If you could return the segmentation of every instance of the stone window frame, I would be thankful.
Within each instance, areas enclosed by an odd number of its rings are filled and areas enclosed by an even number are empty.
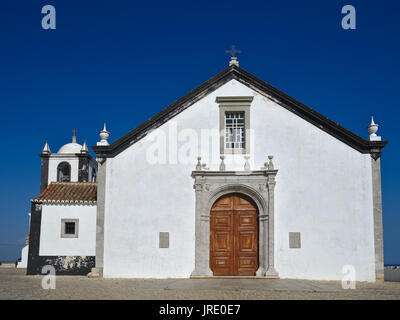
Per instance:
[[[220,154],[250,154],[250,105],[253,100],[254,96],[228,96],[222,97],[216,97],[216,101],[219,105],[219,119],[220,141]],[[225,114],[230,112],[239,113],[244,113],[245,137],[245,148],[226,148],[225,144],[226,126]]]
[[[78,238],[79,236],[79,219],[61,219],[61,238]],[[65,231],[65,223],[69,223],[70,222],[75,223],[75,233],[73,234],[66,234]]]

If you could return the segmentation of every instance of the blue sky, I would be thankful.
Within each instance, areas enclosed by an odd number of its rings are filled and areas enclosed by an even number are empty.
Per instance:
[[[400,225],[398,197],[400,176],[397,161],[400,155],[398,90],[400,69],[398,36],[399,32],[398,14],[400,7],[399,1],[334,0],[322,1],[174,1],[59,1],[55,0],[39,1],[2,1],[0,16],[0,91],[2,155],[0,159],[0,260],[14,260],[19,257],[28,229],[29,200],[38,195],[40,178],[40,152],[47,139],[53,152],[70,140],[73,127],[78,129],[78,142],[88,141],[89,146],[95,144],[104,120],[112,134],[110,140],[115,140],[226,67],[229,59],[225,52],[234,43],[241,51],[240,66],[366,139],[371,114],[380,125],[379,134],[390,141],[382,155],[382,174],[385,264],[400,263],[398,232]],[[355,5],[357,15],[357,30],[341,29],[341,7],[347,4]],[[56,6],[57,30],[42,30],[41,25],[41,7],[47,4]]]

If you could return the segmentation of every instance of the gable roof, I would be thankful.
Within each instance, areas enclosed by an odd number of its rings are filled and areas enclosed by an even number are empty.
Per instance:
[[[276,102],[285,108],[346,144],[362,153],[371,153],[375,159],[379,157],[382,149],[389,141],[373,141],[367,140],[350,131],[307,106],[239,67],[232,65],[222,71],[158,113],[137,127],[108,146],[91,146],[98,157],[105,158],[115,156],[145,136],[148,132],[160,126],[211,92],[233,79],[234,79],[262,94],[267,95],[277,100]]]
[[[86,203],[92,204],[96,203],[97,199],[97,183],[93,182],[53,182],[47,186],[37,198],[32,200],[32,202],[55,203]]]

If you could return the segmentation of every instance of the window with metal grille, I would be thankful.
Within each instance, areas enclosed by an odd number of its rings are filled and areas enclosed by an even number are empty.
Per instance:
[[[65,222],[65,234],[75,234],[75,222]]]
[[[245,149],[245,117],[244,112],[230,112],[225,114],[225,147],[235,149]]]

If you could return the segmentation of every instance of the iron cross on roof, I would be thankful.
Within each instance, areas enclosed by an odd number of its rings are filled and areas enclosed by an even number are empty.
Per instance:
[[[241,51],[236,49],[236,46],[234,45],[232,45],[230,50],[226,50],[226,53],[231,55],[231,57],[236,57],[236,54],[241,54]]]
[[[234,66],[232,65],[239,67],[239,63],[237,58],[236,55],[241,53],[241,51],[236,49],[237,48],[233,45],[232,45],[230,50],[226,50],[226,53],[229,53],[231,56],[229,64],[229,66]]]
[[[76,138],[76,133],[77,131],[74,127],[73,131],[73,135],[72,140],[73,143],[76,143],[77,139]]]

